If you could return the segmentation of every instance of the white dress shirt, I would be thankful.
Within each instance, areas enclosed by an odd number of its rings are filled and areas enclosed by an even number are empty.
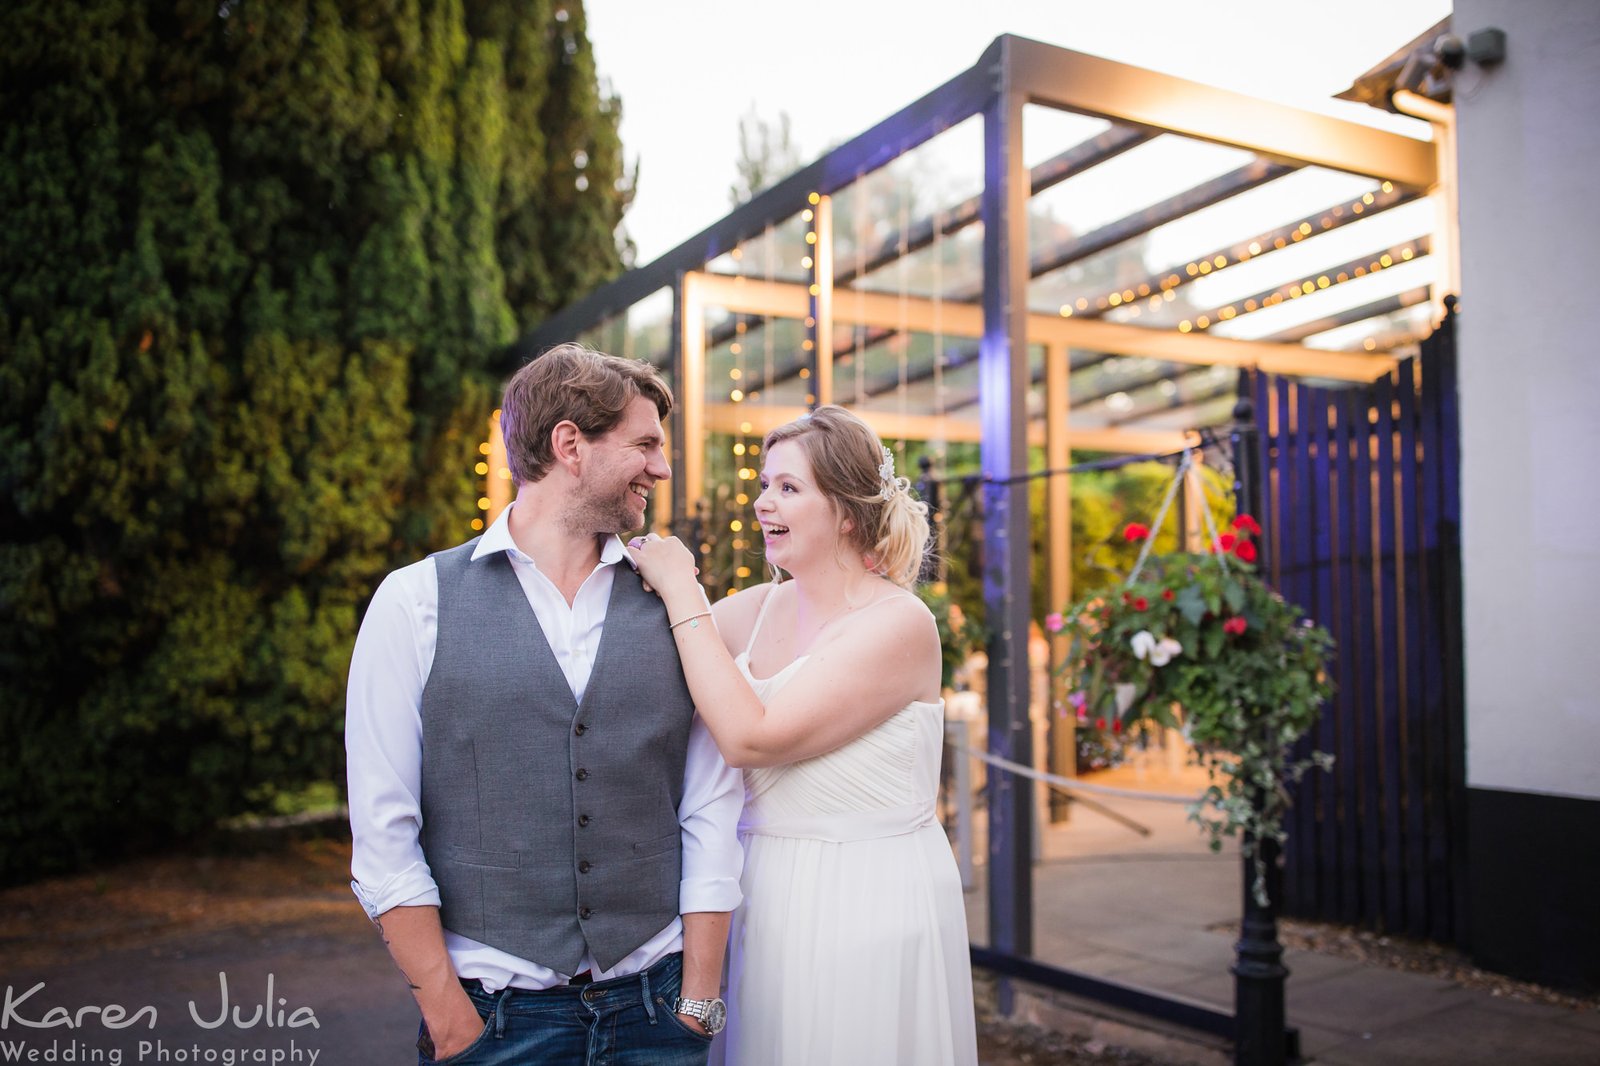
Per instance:
[[[392,572],[378,588],[362,622],[353,653],[347,696],[346,740],[350,815],[353,835],[352,888],[370,918],[399,906],[439,906],[439,893],[419,842],[422,742],[421,703],[436,647],[438,591],[436,568],[431,557]],[[698,714],[691,725],[679,818],[683,837],[679,913],[732,911],[739,903],[743,853],[735,835],[744,800],[741,776],[726,765]],[[504,550],[576,701],[582,700],[598,652],[617,563],[632,562],[618,538],[603,541],[600,562],[580,588],[571,604],[510,537],[508,507],[481,537],[472,559]],[[564,983],[571,977],[446,930],[444,940],[459,977],[480,980],[489,992],[508,986],[537,990]],[[611,969],[602,971],[588,951],[579,967],[600,980],[642,971],[682,946],[682,922],[677,918]]]

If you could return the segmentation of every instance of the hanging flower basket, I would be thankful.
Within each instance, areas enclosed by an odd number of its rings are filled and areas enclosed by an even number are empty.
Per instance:
[[[1141,720],[1181,729],[1213,783],[1188,813],[1208,833],[1213,850],[1219,850],[1224,835],[1239,835],[1252,864],[1254,896],[1267,905],[1266,876],[1256,842],[1285,840],[1284,817],[1290,802],[1289,787],[1313,767],[1331,768],[1332,756],[1317,751],[1296,757],[1295,743],[1312,728],[1333,689],[1325,669],[1334,646],[1331,636],[1273,590],[1254,569],[1260,525],[1250,515],[1238,515],[1227,533],[1210,529],[1210,551],[1149,554],[1150,527],[1135,523],[1124,529],[1125,538],[1147,544],[1131,578],[1116,592],[1085,599],[1048,621],[1071,639],[1063,668],[1076,701],[1088,718],[1118,719],[1124,730]],[[1187,457],[1179,468],[1174,488],[1189,471]],[[1159,529],[1172,495],[1170,491],[1154,526]]]

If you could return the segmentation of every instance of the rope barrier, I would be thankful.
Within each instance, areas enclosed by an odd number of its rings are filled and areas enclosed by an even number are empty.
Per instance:
[[[1203,796],[1146,792],[1140,790],[1088,784],[1035,769],[989,753],[976,750],[966,745],[952,742],[953,748],[989,765],[1054,786],[1064,791],[1112,796],[1120,798],[1187,804],[1198,802]]]

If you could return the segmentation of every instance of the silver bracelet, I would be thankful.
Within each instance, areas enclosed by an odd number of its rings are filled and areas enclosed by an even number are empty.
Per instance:
[[[708,610],[687,617],[678,621],[669,624],[669,631],[675,630],[677,627],[688,623],[691,629],[698,628],[699,624],[698,619],[711,616],[712,612]]]

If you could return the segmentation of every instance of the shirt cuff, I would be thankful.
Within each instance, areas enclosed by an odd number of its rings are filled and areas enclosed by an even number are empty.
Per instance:
[[[384,913],[398,906],[440,906],[440,898],[438,889],[427,866],[421,863],[414,863],[404,870],[388,878],[380,885],[375,887],[353,880],[350,887],[370,919],[375,920]]]
[[[714,912],[730,912],[736,909],[743,900],[739,880],[735,878],[697,878],[683,879],[680,883],[679,913]]]

